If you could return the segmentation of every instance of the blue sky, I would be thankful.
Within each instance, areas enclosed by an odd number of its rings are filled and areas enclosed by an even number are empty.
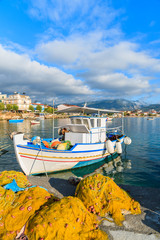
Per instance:
[[[62,103],[84,102],[96,100],[122,98],[133,100],[139,100],[148,103],[160,103],[160,17],[159,13],[160,7],[160,0],[147,1],[129,0],[60,0],[0,0],[0,74],[1,92],[11,94],[15,91],[24,92],[32,98],[32,101],[38,100],[47,103],[51,103],[54,98],[57,103]]]

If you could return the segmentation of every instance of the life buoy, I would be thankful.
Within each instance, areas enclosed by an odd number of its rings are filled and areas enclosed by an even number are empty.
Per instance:
[[[132,141],[131,138],[127,137],[124,138],[124,142],[126,145],[130,145]]]

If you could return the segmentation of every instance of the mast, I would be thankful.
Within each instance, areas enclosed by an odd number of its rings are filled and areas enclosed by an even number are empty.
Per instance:
[[[124,134],[124,112],[122,112],[122,134]]]
[[[53,140],[54,138],[54,98],[53,100]]]

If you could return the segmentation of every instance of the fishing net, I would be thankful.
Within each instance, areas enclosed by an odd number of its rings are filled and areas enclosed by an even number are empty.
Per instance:
[[[1,215],[0,222],[0,239],[3,240],[13,240],[14,238],[21,229],[23,227],[30,217],[32,215],[36,212],[35,211],[39,209],[41,205],[42,205],[49,200],[47,199],[53,198],[44,188],[38,187],[34,187],[26,189],[26,190],[15,193],[11,190],[4,190],[1,186],[0,191],[1,195],[0,202],[0,211]]]
[[[7,184],[12,182],[14,178],[16,181],[18,186],[22,188],[24,188],[30,185],[30,184],[27,178],[22,172],[12,171],[4,171],[0,173],[0,186],[3,186]]]
[[[29,239],[40,240],[38,239],[45,240],[66,240],[70,239],[79,240],[107,240],[107,234],[98,229],[98,222],[95,215],[88,212],[81,200],[75,197],[66,197],[56,202],[48,202],[41,207],[39,211],[34,214],[29,220],[26,227],[25,233]]]
[[[7,215],[9,210],[10,210],[11,205],[15,198],[15,193],[11,190],[6,190],[2,187],[0,187],[0,240],[1,238],[1,234],[2,236],[5,231],[6,233],[5,229],[4,220]]]
[[[75,195],[80,199],[81,199],[84,204],[88,210],[90,212],[94,214],[98,215],[102,217],[107,215],[107,214],[113,218],[116,224],[121,226],[123,221],[125,220],[124,215],[124,213],[139,214],[141,213],[140,206],[141,205],[128,195],[129,194],[119,187],[111,178],[103,176],[104,175],[99,174],[95,174],[92,176],[90,176],[82,180],[77,186]]]

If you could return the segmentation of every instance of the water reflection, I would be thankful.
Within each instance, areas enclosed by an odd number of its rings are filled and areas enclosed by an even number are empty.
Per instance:
[[[67,176],[84,177],[89,176],[94,174],[97,173],[104,174],[102,175],[108,176],[114,178],[116,177],[116,175],[126,170],[127,169],[131,169],[131,160],[126,159],[122,159],[121,155],[120,157],[119,155],[118,157],[109,161],[106,160],[99,163],[93,164],[89,166],[84,167],[77,169],[73,169],[63,172],[56,173],[48,175],[51,177],[67,179],[69,177]]]

